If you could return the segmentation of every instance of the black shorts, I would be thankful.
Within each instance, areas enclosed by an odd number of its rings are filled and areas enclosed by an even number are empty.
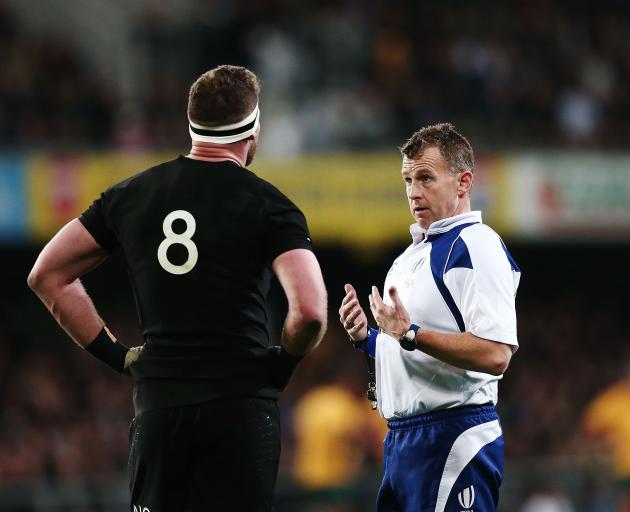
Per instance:
[[[129,478],[131,494],[131,511],[147,512],[270,511],[280,452],[280,425],[277,401],[259,398],[230,397],[194,405],[148,411],[135,417],[130,427]]]

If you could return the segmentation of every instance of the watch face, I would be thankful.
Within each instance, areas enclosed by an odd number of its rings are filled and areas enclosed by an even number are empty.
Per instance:
[[[400,340],[400,346],[405,350],[409,351],[413,351],[416,349],[415,336],[415,331],[410,331],[404,335]],[[409,336],[411,332],[411,337]]]

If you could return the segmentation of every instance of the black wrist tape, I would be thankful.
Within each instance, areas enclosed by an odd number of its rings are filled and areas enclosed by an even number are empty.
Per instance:
[[[119,342],[114,342],[103,328],[94,340],[85,347],[87,351],[119,373],[123,373],[125,361],[125,357],[129,349],[126,346]]]
[[[271,363],[270,372],[271,382],[274,387],[281,391],[285,389],[297,367],[304,356],[296,356],[289,353],[282,347],[278,346],[270,347],[268,354],[271,356]]]

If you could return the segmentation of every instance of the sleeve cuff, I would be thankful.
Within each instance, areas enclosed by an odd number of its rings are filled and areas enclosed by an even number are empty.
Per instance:
[[[472,328],[469,332],[475,336],[486,340],[493,341],[498,343],[502,343],[508,345],[512,347],[513,353],[517,351],[519,347],[518,341],[513,334],[509,333],[503,333],[495,331],[487,332],[483,332]]]
[[[368,327],[368,337],[364,343],[362,344],[360,349],[368,354],[371,358],[375,358],[376,348],[376,342],[379,331],[369,326]]]

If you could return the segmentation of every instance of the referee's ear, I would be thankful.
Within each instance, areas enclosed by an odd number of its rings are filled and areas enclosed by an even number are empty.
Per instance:
[[[458,177],[458,185],[457,189],[459,197],[464,197],[470,194],[471,192],[474,179],[473,172],[466,170],[465,171],[461,171]]]

